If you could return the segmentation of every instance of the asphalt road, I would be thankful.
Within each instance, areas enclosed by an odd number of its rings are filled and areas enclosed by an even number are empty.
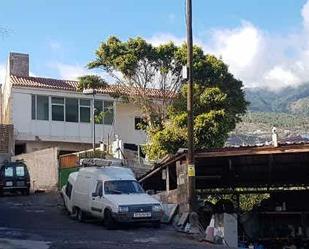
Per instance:
[[[79,249],[106,248],[114,249],[118,248],[133,249],[171,248],[180,249],[188,249],[211,248],[212,246],[203,242],[198,242],[184,234],[176,232],[171,226],[164,225],[159,230],[150,226],[131,226],[121,227],[117,230],[110,231],[105,229],[98,221],[90,220],[85,223],[80,223],[72,219],[66,215],[61,204],[61,201],[55,193],[41,193],[28,196],[10,196],[0,197],[0,249],[56,249]]]

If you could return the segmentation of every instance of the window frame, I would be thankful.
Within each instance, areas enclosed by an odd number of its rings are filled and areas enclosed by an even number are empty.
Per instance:
[[[66,117],[65,108],[65,101],[66,103],[65,99],[66,99],[65,97],[51,96],[51,119],[52,121],[65,122],[65,115]],[[53,119],[53,107],[55,106],[59,106],[63,108],[63,120],[57,120]],[[63,99],[63,103],[53,103],[53,99],[55,99],[55,98],[59,99]]]
[[[31,94],[31,120],[47,121],[51,120],[49,119],[50,111],[50,103],[49,96],[45,95],[43,95]],[[40,97],[45,98],[47,101],[47,111],[46,115],[43,116],[47,118],[41,119],[43,118],[39,118],[38,111],[39,110],[38,105],[38,98]],[[43,107],[42,106],[44,112],[44,105]]]
[[[68,97],[67,99],[66,97],[64,103],[65,107],[65,111],[64,109],[65,117],[65,122],[75,123],[79,123],[79,102],[78,98],[72,98]],[[77,101],[77,114],[76,121],[68,121],[68,119],[67,115],[69,112],[67,110],[67,106],[68,100],[72,100]]]
[[[106,100],[108,101],[103,101],[103,112],[105,112],[107,112],[106,114],[105,116],[104,114],[103,123],[105,125],[113,125],[114,123],[114,101],[110,101]],[[113,114],[112,115],[111,123],[106,123],[106,118],[105,120],[106,115],[109,113]],[[105,107],[105,104],[108,102],[112,104],[107,107]],[[108,112],[106,111],[108,111],[111,110],[111,112]],[[111,107],[113,108],[110,108]]]
[[[91,101],[90,99],[79,99],[79,123],[91,123]],[[81,121],[81,108],[85,108],[89,109],[89,122],[87,121]],[[81,104],[81,101],[84,100],[88,100],[89,102],[89,106],[84,104]]]
[[[98,180],[96,185],[95,192],[94,192],[96,196],[98,196],[102,197],[103,195],[103,182],[102,180]]]

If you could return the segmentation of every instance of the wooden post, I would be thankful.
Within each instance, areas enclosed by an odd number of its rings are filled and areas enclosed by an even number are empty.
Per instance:
[[[170,179],[169,170],[169,166],[167,166],[166,169],[166,191],[169,192],[170,190]]]
[[[187,56],[188,78],[188,86],[187,101],[187,105],[188,121],[187,119],[188,127],[188,148],[187,163],[188,179],[188,183],[189,207],[190,211],[193,211],[195,202],[195,176],[194,153],[194,149],[193,126],[193,49],[192,26],[192,0],[186,0],[186,15],[187,37]]]

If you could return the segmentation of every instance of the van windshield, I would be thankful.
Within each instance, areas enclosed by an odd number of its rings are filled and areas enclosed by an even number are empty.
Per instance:
[[[114,181],[106,181],[104,184],[104,190],[105,194],[125,194],[144,193],[144,191],[140,185],[137,181],[129,180],[116,180]]]

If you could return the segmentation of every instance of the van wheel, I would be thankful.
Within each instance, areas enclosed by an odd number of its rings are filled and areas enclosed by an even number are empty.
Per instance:
[[[116,227],[116,223],[112,216],[112,214],[110,210],[106,209],[104,213],[104,218],[103,222],[105,227],[109,230],[115,229]]]
[[[77,219],[78,209],[79,208],[73,207],[72,210],[72,212],[70,216],[72,219]]]
[[[84,222],[85,220],[85,213],[80,209],[78,209],[77,212],[77,218],[79,222]]]

